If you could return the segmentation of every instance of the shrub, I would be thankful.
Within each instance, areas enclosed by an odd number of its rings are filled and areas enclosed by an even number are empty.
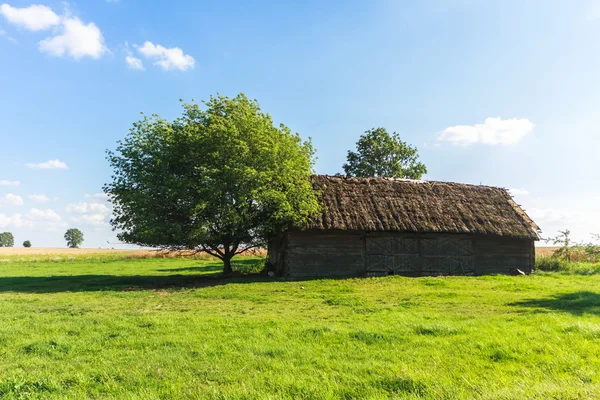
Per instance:
[[[600,274],[600,262],[593,263],[595,262],[568,261],[555,256],[536,257],[536,270],[543,272],[556,272],[564,274],[570,274],[587,275]]]
[[[31,246],[31,242],[28,240],[27,240],[23,242],[23,247],[28,248],[32,247]]]

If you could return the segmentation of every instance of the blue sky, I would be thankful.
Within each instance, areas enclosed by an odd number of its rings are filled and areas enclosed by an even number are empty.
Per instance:
[[[87,237],[83,247],[119,247],[109,226],[110,206],[99,193],[111,172],[104,157],[143,111],[172,119],[181,113],[179,98],[202,100],[217,92],[232,96],[240,92],[258,100],[265,111],[305,137],[311,136],[318,152],[317,173],[339,173],[347,152],[365,130],[379,126],[399,132],[404,140],[417,146],[429,172],[424,179],[492,185],[511,188],[516,199],[542,228],[545,236],[554,235],[558,229],[571,229],[576,240],[588,240],[591,232],[600,232],[600,185],[598,177],[600,138],[600,3],[593,1],[330,1],[278,2],[264,1],[91,1],[0,2],[0,231],[13,231],[18,245],[28,238],[37,247],[64,246],[63,234],[67,227],[79,227]]]

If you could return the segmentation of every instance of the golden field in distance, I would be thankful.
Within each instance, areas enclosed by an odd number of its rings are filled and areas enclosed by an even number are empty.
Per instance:
[[[70,256],[90,254],[113,254],[118,253],[130,255],[133,257],[148,257],[160,255],[165,255],[163,250],[139,250],[117,249],[82,248],[75,249],[67,248],[34,248],[13,247],[11,248],[0,248],[0,256],[12,256],[35,255],[59,255]],[[558,247],[536,247],[536,256],[551,256]],[[192,253],[188,251],[182,251],[178,252],[171,252],[168,256],[188,256]],[[257,255],[261,255],[267,253],[264,251],[259,251]],[[161,254],[156,254],[160,252]]]

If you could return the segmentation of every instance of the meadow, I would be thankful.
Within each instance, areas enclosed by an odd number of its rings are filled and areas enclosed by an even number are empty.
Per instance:
[[[47,399],[388,399],[581,399],[600,398],[600,269],[598,265],[585,271],[542,272],[529,276],[507,276],[416,278],[392,277],[290,281],[253,275],[219,278],[221,264],[211,259],[169,258],[132,258],[120,253],[98,255],[0,257],[0,399],[42,398]],[[258,270],[261,259],[245,256],[233,264],[242,274]]]

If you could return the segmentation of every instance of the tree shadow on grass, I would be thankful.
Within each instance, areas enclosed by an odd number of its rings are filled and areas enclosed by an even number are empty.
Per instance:
[[[576,292],[560,294],[549,298],[535,299],[530,299],[513,303],[511,305],[523,307],[527,307],[557,311],[568,312],[575,315],[581,315],[587,313],[600,315],[600,294],[588,291],[579,291],[581,292]]]
[[[194,266],[178,268],[168,268],[156,269],[157,272],[219,272],[223,270],[223,265],[213,264],[202,266]]]
[[[195,275],[184,275],[180,274],[166,275],[123,275],[97,274],[42,276],[28,276],[0,277],[0,293],[7,292],[30,293],[88,292],[95,291],[129,291],[151,289],[173,289],[196,288],[218,286],[233,283],[248,283],[273,280],[258,274],[243,275],[234,271],[234,275],[225,277],[221,272],[223,268],[222,264],[216,263],[207,265],[173,269],[161,269],[155,271],[164,272],[182,272],[187,271],[200,273]],[[237,264],[244,264],[247,260],[238,260]],[[251,259],[246,262],[251,265]]]

